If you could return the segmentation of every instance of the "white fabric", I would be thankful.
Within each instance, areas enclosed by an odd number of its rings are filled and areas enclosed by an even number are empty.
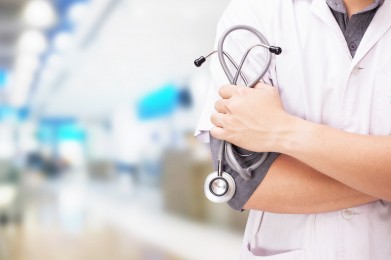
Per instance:
[[[355,133],[377,135],[391,135],[391,129],[391,24],[391,0],[386,0],[378,11],[363,38],[354,58],[352,58],[343,35],[325,0],[233,0],[225,12],[218,26],[217,37],[228,27],[239,24],[246,24],[256,27],[268,38],[271,43],[282,47],[283,51],[281,55],[274,58],[270,74],[265,78],[271,80],[279,89],[285,109],[290,113],[310,121]],[[391,202],[378,201],[362,206],[328,213],[304,215],[274,214],[256,211],[251,211],[246,230],[243,246],[242,259],[302,259],[327,260],[334,259],[391,260]],[[216,58],[211,64],[213,81],[209,95],[195,134],[207,141],[206,134],[211,128],[210,115],[214,109],[214,102],[218,98],[217,91],[219,86],[227,83]],[[235,35],[226,43],[226,48],[236,60],[240,60],[241,55],[251,45],[249,35]],[[256,63],[261,62],[254,58],[246,66],[256,73]]]

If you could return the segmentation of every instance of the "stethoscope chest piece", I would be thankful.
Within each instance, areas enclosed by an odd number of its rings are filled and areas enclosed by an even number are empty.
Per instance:
[[[235,182],[231,175],[223,171],[220,177],[217,171],[208,175],[205,181],[204,186],[204,191],[206,196],[211,202],[218,203],[223,203],[228,201],[234,196],[236,187]]]

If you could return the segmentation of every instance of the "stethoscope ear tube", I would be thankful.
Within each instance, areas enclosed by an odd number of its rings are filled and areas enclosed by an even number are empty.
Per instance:
[[[267,40],[259,31],[254,28],[250,26],[244,25],[238,25],[232,27],[228,29],[224,32],[219,40],[217,53],[218,53],[219,60],[224,72],[229,80],[231,84],[236,85],[237,83],[228,66],[225,59],[224,52],[224,44],[226,39],[229,34],[235,31],[240,30],[244,30],[248,31],[252,33],[259,39],[263,46],[267,46],[270,50],[269,44]],[[266,53],[266,61],[264,66],[262,70],[254,80],[246,86],[251,88],[258,84],[269,68],[271,61],[271,56],[269,50]],[[241,71],[245,59],[248,53],[243,57],[241,64],[238,67],[238,72]]]
[[[217,53],[218,53],[219,60],[224,72],[232,85],[237,85],[238,75],[242,72],[242,68],[249,53],[254,47],[259,46],[269,49],[266,52],[265,64],[261,71],[255,79],[251,83],[247,83],[247,87],[253,88],[263,77],[266,73],[270,66],[271,60],[271,56],[270,52],[277,52],[281,53],[281,48],[279,47],[270,46],[267,40],[259,31],[254,28],[250,26],[244,25],[239,25],[231,27],[224,32],[219,40]],[[228,35],[237,30],[245,30],[250,32],[254,34],[259,40],[262,44],[255,45],[247,50],[244,55],[239,65],[235,66],[237,71],[236,76],[232,75],[225,58],[227,53],[224,50],[224,44],[226,39]],[[245,168],[242,167],[237,160],[234,154],[232,144],[224,141],[225,149],[225,154],[226,160],[229,166],[239,174],[243,179],[248,180],[251,178],[251,173],[257,168],[267,159],[268,153],[261,153],[259,159],[249,167]],[[232,63],[231,58],[230,61]]]

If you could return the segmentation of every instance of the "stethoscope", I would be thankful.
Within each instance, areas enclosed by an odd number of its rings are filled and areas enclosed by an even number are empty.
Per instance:
[[[199,67],[212,55],[217,53],[223,70],[232,85],[236,85],[239,77],[243,80],[246,86],[252,88],[263,78],[269,68],[271,61],[271,52],[277,55],[281,54],[282,50],[280,47],[270,46],[266,38],[257,30],[251,26],[243,25],[238,25],[230,28],[224,32],[219,40],[217,51],[213,51],[205,57],[202,56],[194,61],[195,66]],[[252,164],[246,168],[243,168],[236,159],[235,154],[242,156],[252,156],[254,153],[244,155],[237,152],[231,143],[224,141],[222,141],[219,149],[217,170],[207,176],[204,185],[204,191],[207,198],[211,201],[217,203],[221,203],[229,201],[234,196],[236,189],[235,181],[231,175],[223,171],[222,167],[224,159],[227,161],[228,165],[244,179],[248,180],[252,177],[252,172],[264,163],[269,153],[259,153],[259,158]],[[229,34],[238,30],[243,30],[251,32],[259,39],[260,43],[249,48],[244,54],[239,65],[234,60],[223,48],[225,40]],[[250,52],[257,47],[267,48],[265,64],[258,76],[249,84],[248,81],[242,70],[244,64]],[[236,69],[236,74],[233,76],[226,62],[226,57]]]

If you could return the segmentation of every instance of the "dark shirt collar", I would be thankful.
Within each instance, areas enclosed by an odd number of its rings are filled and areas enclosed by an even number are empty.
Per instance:
[[[326,0],[327,3],[330,8],[335,11],[341,13],[345,14],[347,13],[343,0]],[[373,0],[373,3],[368,6],[356,14],[362,13],[373,10],[374,9],[380,6],[384,1],[385,0]]]

